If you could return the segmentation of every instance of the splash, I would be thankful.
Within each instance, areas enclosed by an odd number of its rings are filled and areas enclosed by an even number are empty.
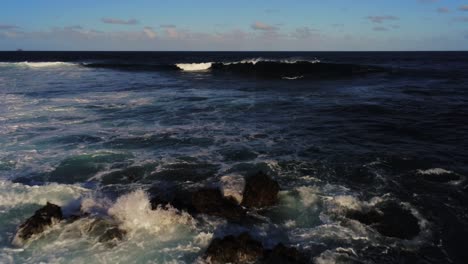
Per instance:
[[[142,190],[137,190],[117,199],[117,200],[108,211],[109,215],[113,217],[120,223],[121,228],[131,233],[134,233],[140,230],[160,235],[160,240],[166,241],[174,238],[180,230],[188,227],[194,230],[196,222],[188,213],[179,211],[171,206],[163,207],[159,207],[155,210],[151,210],[150,200],[148,194]]]

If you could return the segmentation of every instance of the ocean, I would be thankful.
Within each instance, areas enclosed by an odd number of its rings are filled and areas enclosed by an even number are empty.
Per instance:
[[[468,257],[468,113],[468,52],[0,52],[0,263],[184,263],[203,262],[203,254],[213,239],[247,231],[267,249],[281,243],[307,253],[310,263],[467,263]],[[261,220],[250,224],[232,223],[216,216],[194,215],[171,207],[151,210],[150,199],[156,188],[160,193],[209,187],[222,188],[225,194],[242,195],[242,178],[261,171],[280,183],[277,205],[248,213]],[[62,221],[19,247],[13,243],[18,226],[48,202],[61,206],[65,216],[80,210],[87,214],[75,221]],[[125,238],[112,245],[102,243],[89,229],[96,217],[114,219],[126,233]],[[369,212],[377,209],[376,221]],[[382,229],[383,224],[397,234]],[[378,204],[393,204],[379,209]]]

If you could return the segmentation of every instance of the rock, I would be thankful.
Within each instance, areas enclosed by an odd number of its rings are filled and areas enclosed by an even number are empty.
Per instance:
[[[169,195],[164,195],[159,191],[152,190],[153,195],[150,201],[152,209],[154,210],[159,207],[164,208],[168,204],[179,210],[188,212],[191,214],[206,214],[225,218],[230,221],[240,222],[246,215],[245,211],[232,197],[225,198],[219,189],[208,188],[193,191],[185,190],[175,190]]]
[[[376,207],[365,211],[352,210],[347,212],[347,217],[356,220],[373,228],[381,234],[385,236],[403,239],[410,239],[418,235],[420,231],[418,220],[411,212],[410,210],[401,207],[398,203],[389,201],[377,204]]]
[[[260,172],[255,175],[247,178],[246,180],[242,203],[243,206],[251,208],[259,208],[274,205],[278,200],[277,196],[279,191],[279,187],[278,183],[267,175],[262,172]]]
[[[280,243],[280,244],[276,245],[272,250],[269,250],[265,252],[265,257],[262,263],[271,264],[277,264],[275,263],[281,264],[285,263],[286,264],[291,263],[289,264],[298,263],[296,264],[302,263],[306,263],[308,262],[306,256],[295,248],[293,247],[287,247]]]
[[[40,234],[44,231],[49,227],[57,223],[63,219],[62,211],[60,207],[54,204],[48,202],[45,206],[35,212],[33,216],[27,219],[24,223],[20,225],[13,241],[13,244],[22,245],[24,241],[28,240],[30,238],[34,235]]]
[[[188,190],[171,190],[170,194],[163,195],[163,191],[162,191],[157,188],[151,188],[148,192],[151,194],[151,198],[150,202],[152,210],[155,210],[159,206],[164,207],[169,204],[173,207],[177,209],[182,211],[186,211],[191,213],[195,213],[195,209],[193,208],[192,197],[192,192]]]
[[[192,193],[192,203],[194,208],[197,213],[201,213],[211,215],[222,217],[232,221],[241,221],[243,217],[245,217],[246,213],[244,209],[238,205],[234,199],[225,198],[218,189],[202,189],[196,191]]]
[[[251,238],[248,233],[243,233],[237,237],[233,236],[227,236],[221,239],[217,238],[212,241],[205,253],[205,257],[209,262],[214,264],[219,263],[251,263],[255,262],[259,260],[263,257],[263,248],[261,243]]]
[[[222,177],[221,177],[220,181],[221,189],[222,192],[224,197],[231,197],[236,200],[237,204],[241,204],[242,200],[242,197],[245,185],[245,179],[243,176],[235,174],[230,174],[232,175],[226,175]]]

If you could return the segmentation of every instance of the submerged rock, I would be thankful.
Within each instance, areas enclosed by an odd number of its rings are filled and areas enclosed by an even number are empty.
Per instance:
[[[246,207],[253,208],[259,208],[276,204],[277,200],[278,200],[277,196],[279,191],[279,186],[277,182],[267,175],[262,172],[260,172],[252,176],[247,178],[245,183],[245,187],[243,196],[242,205]]]
[[[253,263],[259,261],[263,256],[263,248],[261,243],[251,238],[248,233],[243,233],[238,236],[227,236],[221,239],[217,238],[212,241],[205,253],[205,258],[210,262],[215,264],[218,263]]]
[[[408,209],[401,207],[401,205],[395,202],[383,202],[376,205],[376,207],[364,211],[352,210],[347,212],[347,217],[358,221],[375,229],[381,234],[385,236],[403,239],[411,239],[418,235],[420,231],[418,220]]]
[[[45,206],[36,211],[34,215],[26,220],[24,223],[20,225],[13,241],[13,244],[17,245],[21,245],[27,240],[33,236],[41,233],[45,231],[49,227],[61,221],[63,218],[62,212],[60,207],[54,204],[48,202]]]

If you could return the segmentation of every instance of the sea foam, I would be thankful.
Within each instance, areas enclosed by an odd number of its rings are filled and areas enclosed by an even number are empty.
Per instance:
[[[37,68],[41,68],[56,67],[73,66],[77,64],[66,62],[58,62],[60,61],[54,62],[30,62],[24,61],[26,62],[0,62],[0,67],[18,67]]]
[[[211,61],[206,63],[186,63],[176,64],[176,66],[180,69],[184,71],[204,71],[209,69],[212,65]]]
[[[168,240],[172,239],[172,235],[176,236],[179,229],[183,227],[195,228],[196,221],[187,213],[179,211],[171,206],[164,207],[159,207],[155,210],[152,210],[151,207],[148,194],[142,190],[138,190],[119,197],[115,203],[109,208],[108,213],[111,216],[119,222],[121,227],[129,232],[135,232],[142,229],[153,234],[166,234],[160,236],[160,240]]]

